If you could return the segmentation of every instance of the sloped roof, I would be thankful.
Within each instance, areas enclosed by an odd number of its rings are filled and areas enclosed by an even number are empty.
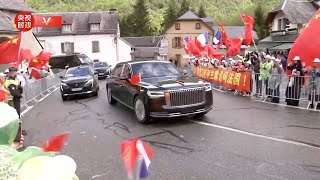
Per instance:
[[[235,38],[239,37],[244,34],[245,34],[245,26],[224,26],[225,32],[226,32],[228,37],[231,38]],[[259,39],[256,32],[253,29],[252,34],[254,39],[257,40]],[[215,32],[217,32],[219,28],[219,26],[213,26],[213,30],[214,28]]]
[[[213,19],[211,18],[202,18],[200,19],[211,27],[213,26]]]
[[[282,12],[283,12],[286,17],[290,22],[290,23],[297,24],[304,24],[308,22],[315,12],[319,9],[319,5],[317,5],[317,2],[308,0],[298,0],[300,1],[292,0],[285,0],[285,1],[270,12],[268,14],[266,22],[266,25],[270,24],[273,20],[277,13]]]
[[[154,59],[155,54],[158,54],[159,52],[159,48],[157,47],[139,47],[135,49],[134,56],[135,59]]]
[[[48,28],[44,27],[45,28],[40,28],[39,31],[35,31],[36,36],[49,36],[72,35],[78,35],[101,34],[116,34],[118,31],[118,12],[114,11],[104,11],[102,12],[76,12],[54,13],[36,13],[32,14],[35,16],[40,15],[62,15],[63,24],[71,24],[72,26],[72,32],[68,33],[62,33],[62,29],[61,27],[53,28],[52,27]],[[90,32],[90,24],[92,24],[93,23],[99,23],[100,25],[100,31]]]
[[[19,31],[15,28],[13,28],[13,24],[11,19],[10,21],[10,18],[4,13],[0,11],[0,32],[4,32],[8,33],[13,32],[11,33],[16,33]]]
[[[159,43],[162,37],[160,36],[145,36],[141,37],[122,37],[122,38],[135,47],[159,47],[160,45],[160,43]]]
[[[188,11],[177,19],[180,20],[193,20],[194,19],[195,20],[200,19],[198,16],[191,11],[190,10]]]
[[[18,12],[22,11],[31,12],[36,12],[30,7],[29,7],[27,3],[23,0],[0,0],[0,10],[9,10]]]
[[[262,43],[291,43],[295,41],[299,35],[297,34],[287,34],[289,35],[279,36],[269,36],[264,39],[260,40],[259,43],[259,44]]]

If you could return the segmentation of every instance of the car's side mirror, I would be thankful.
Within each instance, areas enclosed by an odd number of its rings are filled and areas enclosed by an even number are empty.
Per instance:
[[[59,76],[60,79],[63,79],[63,76]]]
[[[111,66],[112,65],[109,65],[109,69]]]

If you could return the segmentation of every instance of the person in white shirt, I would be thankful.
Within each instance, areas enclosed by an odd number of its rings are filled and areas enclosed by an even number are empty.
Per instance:
[[[19,83],[23,88],[25,86],[26,82],[26,78],[24,77],[24,73],[22,70],[19,74],[18,72],[17,78],[19,82]]]

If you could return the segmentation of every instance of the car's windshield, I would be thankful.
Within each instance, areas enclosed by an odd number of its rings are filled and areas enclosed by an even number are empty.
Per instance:
[[[143,78],[162,77],[170,77],[175,76],[173,77],[181,76],[181,74],[179,70],[171,63],[155,62],[143,62],[141,63],[131,64],[133,74],[141,73],[140,74],[142,79]]]
[[[106,67],[109,65],[105,62],[101,62],[99,63],[95,63],[94,66],[96,68],[102,67]]]
[[[85,55],[78,55],[78,57],[81,61],[83,63],[91,64],[92,66],[93,62],[90,58]]]
[[[88,68],[76,68],[74,69],[69,69],[66,74],[66,77],[73,77],[86,76],[90,75],[90,69]]]

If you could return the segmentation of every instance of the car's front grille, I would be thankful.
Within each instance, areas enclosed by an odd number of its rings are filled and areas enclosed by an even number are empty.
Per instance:
[[[78,83],[70,83],[66,84],[69,86],[67,87],[74,88],[83,87],[84,86],[86,82],[80,82]]]
[[[105,70],[95,70],[99,73],[105,73],[107,71]]]
[[[179,106],[190,106],[198,104],[204,103],[205,99],[205,92],[203,88],[196,88],[194,89],[186,89],[182,90],[170,91],[170,102],[168,102],[170,106],[176,107]]]

